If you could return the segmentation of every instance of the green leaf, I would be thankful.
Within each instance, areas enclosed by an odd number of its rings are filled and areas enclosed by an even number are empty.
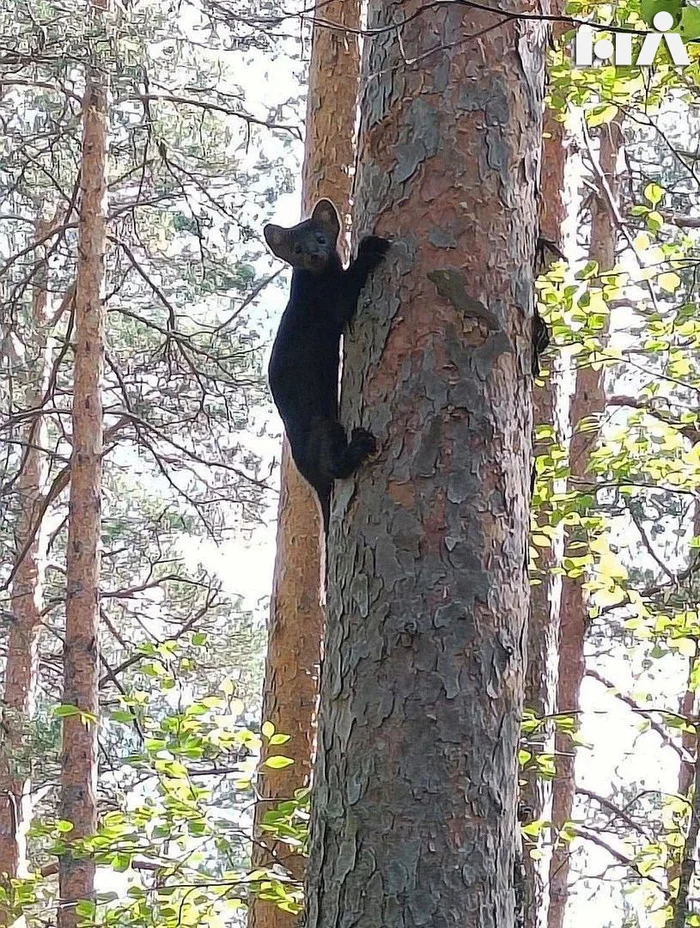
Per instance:
[[[269,740],[270,745],[279,745],[287,743],[291,738],[291,736],[284,734],[279,733],[272,735]]]
[[[670,293],[675,293],[681,283],[680,277],[674,272],[668,272],[660,275],[659,274],[658,281],[660,287]]]
[[[663,196],[664,192],[662,188],[657,183],[649,183],[644,190],[644,197],[655,206],[659,203]]]
[[[583,269],[576,273],[576,278],[579,280],[586,280],[597,275],[598,271],[598,262],[593,260],[587,262]]]
[[[590,127],[593,128],[609,123],[614,119],[618,112],[618,107],[613,104],[606,104],[606,105],[595,107],[587,113],[587,121]]]
[[[82,714],[76,706],[68,705],[59,705],[54,708],[53,713],[56,718],[67,718],[79,716]]]
[[[234,693],[235,687],[234,681],[230,678],[225,678],[220,684],[219,688],[226,696],[230,696]]]
[[[131,861],[131,855],[126,853],[119,853],[112,855],[110,862],[113,869],[119,872],[124,872],[129,869]]]
[[[700,7],[688,5],[682,9],[681,20],[678,30],[684,39],[692,40],[700,37]]]
[[[264,765],[272,769],[283,769],[295,763],[292,759],[281,755],[275,755],[275,756],[268,758],[264,761]]]
[[[653,28],[653,20],[656,14],[663,11],[670,13],[674,20],[674,26],[678,25],[680,19],[681,7],[681,0],[641,0],[640,7],[640,14],[645,23],[651,28]]]
[[[664,223],[663,216],[656,210],[648,212],[646,219],[646,224],[648,229],[653,232],[658,232],[663,227]]]

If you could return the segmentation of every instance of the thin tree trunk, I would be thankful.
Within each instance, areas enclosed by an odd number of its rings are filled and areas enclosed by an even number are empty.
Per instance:
[[[531,441],[531,376],[532,265],[537,228],[535,192],[540,144],[544,31],[539,24],[495,25],[494,15],[449,5],[430,10],[416,0],[399,3],[369,0],[367,48],[364,61],[358,186],[359,232],[373,228],[396,243],[365,291],[347,348],[343,382],[344,424],[369,427],[379,439],[380,454],[355,477],[335,488],[337,518],[331,526],[328,622],[322,680],[318,756],[314,779],[306,923],[309,928],[397,928],[409,925],[512,928],[515,918],[517,753],[522,705],[526,614],[529,598],[526,568]],[[400,11],[404,26],[399,40],[391,25]]]
[[[525,706],[542,719],[551,718],[556,702],[558,616],[561,581],[551,573],[557,559],[557,550],[553,546],[538,549],[535,583],[531,587],[525,690]],[[564,189],[567,153],[564,124],[554,118],[550,110],[545,111],[541,188],[545,191],[540,203],[540,235],[563,248],[562,229],[566,216]],[[525,910],[524,915],[525,928],[539,928],[546,923],[547,891],[549,864],[547,849],[552,844],[544,828],[536,838],[530,837],[524,843]],[[548,426],[553,437],[535,442],[534,452],[536,456],[544,454],[557,432],[557,391],[555,377],[550,365],[549,377],[533,389],[533,411],[535,427]],[[536,766],[531,765],[524,772],[521,788],[521,801],[528,821],[535,822],[548,819],[551,806],[551,782],[540,775]],[[538,749],[543,753],[554,753],[554,727],[550,720],[541,724],[536,737]]]
[[[668,921],[672,928],[685,928],[689,917],[692,913],[689,897],[696,870],[696,853],[700,828],[700,753],[696,753],[693,774],[693,786],[688,829],[681,855],[678,877],[678,887],[676,897],[673,903],[672,914]]]
[[[61,768],[61,818],[74,824],[67,836],[68,847],[59,859],[59,928],[76,928],[81,918],[75,903],[94,900],[94,862],[89,855],[71,854],[71,844],[90,837],[96,831],[97,815],[96,801],[99,657],[98,626],[99,613],[101,466],[103,443],[103,421],[101,387],[104,359],[104,297],[106,214],[107,103],[106,90],[96,70],[89,72],[83,106],[83,134],[77,278],[76,282],[71,474],[68,523],[63,704],[78,710],[63,720]]]
[[[580,690],[585,671],[584,647],[588,616],[586,595],[583,586],[584,578],[565,577],[562,582],[560,617],[557,709],[558,713],[578,713],[580,706]],[[582,421],[601,416],[605,409],[604,371],[585,366],[577,370],[575,390],[571,400],[570,417],[572,432],[570,451],[570,473],[572,478],[585,479],[591,454],[597,444],[599,432],[588,425],[582,431],[578,426]],[[555,738],[556,776],[553,785],[552,820],[557,835],[571,818],[575,795],[575,746],[568,734],[558,731]],[[600,183],[592,204],[590,258],[597,261],[601,273],[612,268],[615,262],[616,228],[613,212],[605,191]],[[550,867],[550,903],[547,928],[562,928],[568,899],[569,856],[570,850],[568,842],[556,841]],[[599,161],[600,170],[613,197],[617,196],[618,182],[616,167],[621,141],[620,126],[614,122],[601,129]],[[575,537],[569,535],[568,542],[575,541]]]
[[[693,682],[699,657],[697,643],[695,656],[690,658],[688,665],[687,684],[686,689],[680,701],[679,710],[681,716],[689,720],[696,716],[696,687]],[[678,794],[687,797],[694,780],[696,765],[689,761],[682,760],[679,767],[678,786]],[[681,742],[684,753],[688,757],[693,757],[698,753],[697,746],[697,735],[695,731],[685,727],[681,733]],[[693,518],[693,533],[695,537],[700,536],[700,502],[696,501],[694,505]],[[696,550],[691,549],[690,555],[691,561],[698,556]]]
[[[280,769],[265,768],[259,784],[262,799],[257,803],[255,819],[256,841],[253,851],[254,867],[272,866],[277,860],[290,870],[295,879],[302,880],[305,858],[297,855],[290,856],[283,845],[277,845],[260,831],[260,825],[267,810],[310,782],[315,737],[319,670],[324,621],[321,597],[322,532],[318,507],[312,491],[295,469],[286,440],[283,447],[276,559],[263,696],[263,719],[271,721],[277,730],[291,737],[282,747],[265,751],[263,757],[279,752],[295,760],[293,765]],[[351,170],[354,161],[359,53],[356,35],[324,27],[314,28],[309,77],[302,201],[303,214],[308,215],[319,198],[327,197],[333,200],[343,216],[350,212]],[[254,898],[249,909],[249,928],[289,928],[296,922],[293,916],[270,903]],[[360,24],[360,0],[334,0],[321,9],[322,20],[357,30]]]
[[[694,726],[688,725],[681,731],[681,746],[683,756],[680,761],[678,775],[678,795],[688,799],[691,809],[700,801],[700,797],[694,796],[691,804],[691,791],[697,771],[700,754],[698,747],[698,737]],[[696,641],[695,654],[689,658],[685,691],[680,699],[679,714],[689,722],[697,716],[697,693],[694,681],[697,677],[698,663],[700,656],[698,645]],[[680,887],[682,863],[687,855],[687,841],[681,853],[672,860],[668,869],[667,878],[670,888],[674,881],[679,881],[676,886]],[[693,533],[696,537],[700,535],[700,504],[696,501],[694,505],[693,520]],[[698,555],[694,549],[690,553],[691,562]],[[674,918],[677,907],[677,899],[674,908]],[[691,854],[695,851],[692,847]]]
[[[41,626],[42,592],[47,536],[41,524],[36,526],[48,473],[46,417],[35,416],[25,430],[23,455],[17,485],[19,512],[15,540],[15,572],[11,590],[10,612],[12,617],[9,627],[3,698],[3,742],[0,754],[0,872],[6,876],[6,889],[10,888],[10,881],[27,875],[26,833],[31,821],[30,759],[27,746],[26,731],[33,714],[37,674],[38,640]],[[48,387],[51,365],[51,350],[47,329],[47,270],[45,249],[41,247],[39,263],[34,276],[32,304],[32,341],[28,353],[30,357],[24,394],[24,405],[27,410],[38,409]],[[36,240],[41,241],[51,229],[52,221],[39,220],[36,225]],[[0,908],[0,926],[8,925],[11,912]]]
[[[560,532],[550,547],[539,549],[531,594],[528,634],[527,667],[525,681],[525,706],[544,719],[536,735],[537,750],[553,756],[555,727],[551,718],[556,706],[558,666],[559,614],[561,598],[561,578],[551,571],[561,558],[562,538]],[[545,112],[540,207],[540,233],[543,238],[557,245],[569,262],[573,262],[580,200],[579,194],[580,158],[572,149],[570,129],[547,108]],[[524,915],[525,928],[542,928],[547,922],[549,872],[552,842],[550,829],[544,826],[537,836],[528,836],[524,843],[525,910]],[[533,396],[534,427],[548,427],[550,436],[535,441],[535,456],[546,455],[552,443],[563,444],[563,425],[561,421],[559,377],[552,364],[545,364],[550,373],[543,383],[535,384]],[[525,769],[521,786],[521,800],[526,821],[551,821],[552,785],[549,779],[540,775],[534,764]],[[554,36],[558,39],[567,31],[565,26],[555,23]],[[561,5],[554,4],[551,12],[563,12]]]

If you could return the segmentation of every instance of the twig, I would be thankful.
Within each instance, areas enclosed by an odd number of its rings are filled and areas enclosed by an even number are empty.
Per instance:
[[[615,697],[629,707],[636,713],[641,715],[649,721],[650,728],[657,733],[665,745],[671,748],[682,760],[686,761],[690,759],[682,747],[672,740],[662,725],[655,721],[651,716],[652,711],[658,712],[663,710],[648,710],[638,705],[631,697],[621,693],[613,683],[589,667],[586,671],[586,676],[596,680],[609,690],[614,692]],[[668,711],[667,715],[678,717],[678,713]]]

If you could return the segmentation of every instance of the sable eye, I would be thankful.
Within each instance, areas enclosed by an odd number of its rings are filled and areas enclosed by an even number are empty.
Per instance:
[[[295,254],[301,254],[303,251],[301,244],[297,243],[296,243],[293,250]]]
[[[326,243],[326,237],[320,234],[316,236],[318,244],[325,245]]]

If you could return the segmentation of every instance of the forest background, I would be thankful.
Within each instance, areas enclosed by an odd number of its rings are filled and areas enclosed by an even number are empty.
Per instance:
[[[696,737],[698,666],[697,549],[700,544],[697,320],[698,8],[667,0],[692,62],[677,68],[662,47],[651,67],[572,67],[569,42],[578,21],[593,18],[625,34],[645,30],[659,3],[570,4],[560,8],[452,4],[324,3],[317,9],[218,0],[173,4],[147,0],[122,5],[64,1],[0,5],[0,632],[3,659],[0,800],[0,925],[294,925],[302,910],[318,657],[322,632],[317,512],[284,455],[279,493],[280,430],[266,387],[265,364],[290,277],[263,247],[262,228],[269,220],[291,225],[322,194],[339,203],[351,247],[359,233],[377,227],[400,249],[361,299],[344,360],[345,419],[355,415],[365,382],[360,354],[378,365],[373,334],[402,320],[381,312],[411,276],[407,229],[498,289],[522,274],[553,334],[533,389],[536,480],[531,507],[529,600],[514,593],[513,614],[529,610],[528,669],[503,717],[518,720],[520,791],[508,790],[504,812],[483,817],[483,847],[502,827],[510,836],[485,865],[469,857],[458,904],[469,913],[481,879],[515,896],[503,928],[596,924],[618,928],[700,925],[697,842],[700,820],[700,756]],[[509,198],[476,193],[454,177],[493,167],[494,125],[536,164]],[[370,171],[376,99],[395,79],[411,116],[384,157],[403,187],[382,189]],[[459,139],[474,161],[462,169],[448,159],[430,170],[432,197],[475,243],[498,242],[495,257],[475,245],[468,256],[428,224],[410,184]],[[345,616],[351,582],[354,485],[338,493],[331,536],[329,614]],[[376,574],[408,573],[409,530],[392,508],[407,499],[366,493],[371,518],[389,526],[393,555],[377,548]],[[377,924],[345,903],[335,921],[318,887],[337,870],[311,848],[309,924]],[[525,589],[517,545],[500,547],[484,573],[499,590]],[[456,744],[474,744],[474,720],[502,697],[487,689],[446,724]],[[529,481],[524,443],[512,466],[514,530],[524,538]],[[527,120],[490,75],[517,53],[509,87],[547,115]],[[512,397],[523,397],[532,346],[516,320]],[[445,120],[435,121],[411,80],[445,85]],[[470,352],[488,337],[490,321],[478,320],[463,336]],[[431,270],[429,302],[452,299],[449,282]],[[480,425],[485,446],[499,447],[498,405],[486,396],[498,427]],[[404,924],[447,924],[448,891],[442,888],[445,909]],[[440,487],[428,454],[415,486]],[[415,355],[388,341],[388,367]],[[453,467],[469,473],[475,446],[466,444]],[[484,512],[492,505],[482,478],[471,491]],[[450,109],[461,82],[463,135]],[[409,650],[418,632],[406,623],[396,638]],[[387,814],[399,813],[389,788],[380,799]],[[518,413],[516,426],[529,441],[530,419]],[[375,464],[358,484],[379,486]],[[329,766],[334,747],[318,745]]]

